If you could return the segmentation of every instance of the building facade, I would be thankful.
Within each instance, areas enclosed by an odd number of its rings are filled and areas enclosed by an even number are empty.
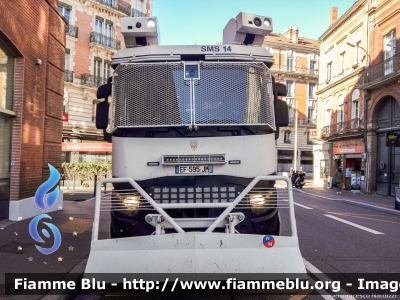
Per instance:
[[[275,63],[271,68],[272,74],[277,82],[285,84],[287,89],[287,96],[283,98],[287,103],[289,107],[289,127],[279,128],[279,137],[277,141],[278,161],[278,174],[289,175],[292,168],[298,170],[301,168],[310,175],[313,173],[313,166],[312,143],[310,133],[310,129],[316,129],[316,94],[318,81],[319,57],[319,46],[318,41],[299,37],[299,30],[295,27],[289,27],[284,34],[271,34],[265,38],[263,46],[265,47],[273,54]]]
[[[138,16],[150,16],[152,9],[152,0],[64,0],[58,2],[58,9],[68,22],[66,37],[65,78],[63,116],[63,129],[62,162],[103,162],[111,159],[111,144],[103,144],[103,131],[95,128],[96,105],[98,101],[96,95],[97,88],[101,85],[106,83],[113,71],[110,66],[111,58],[116,51],[125,47],[120,25],[121,17]]]
[[[65,39],[66,22],[57,10],[57,0],[22,0],[20,1],[0,1],[0,159],[0,220],[5,219],[17,220],[31,217],[42,212],[35,205],[33,198],[38,187],[49,178],[49,164],[60,170],[61,154],[62,112],[64,77]]]
[[[330,16],[331,26],[319,37],[320,47],[320,64],[319,85],[317,94],[318,98],[318,116],[317,129],[312,138],[316,142],[313,147],[314,159],[314,185],[324,187],[332,186],[332,178],[336,170],[340,166],[345,174],[345,185],[347,190],[367,191],[368,179],[367,174],[371,171],[368,166],[367,159],[369,159],[366,149],[364,128],[365,124],[363,95],[358,86],[359,73],[368,65],[369,59],[367,54],[368,48],[368,32],[366,24],[368,20],[367,7],[367,0],[358,0],[337,20],[337,7],[332,8]]]
[[[400,179],[400,73],[400,2],[388,0],[372,0],[367,3],[367,28],[369,34],[368,52],[372,63],[360,74],[359,89],[365,92],[365,101],[367,105],[366,120],[367,147],[369,175],[369,191],[384,195],[395,196],[395,187],[399,187]]]

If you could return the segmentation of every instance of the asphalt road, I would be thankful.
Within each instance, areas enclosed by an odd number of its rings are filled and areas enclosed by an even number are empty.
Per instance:
[[[294,190],[294,197],[297,228],[301,253],[304,258],[319,270],[325,273],[400,273],[400,217],[373,210],[308,195],[299,190]],[[283,212],[283,233],[291,232],[288,226],[288,214]]]
[[[313,196],[308,194],[301,190],[294,190],[295,211],[300,250],[305,262],[308,273],[317,274],[316,279],[327,279],[319,276],[320,272],[327,273],[400,273],[400,217],[366,208]],[[185,295],[163,296],[158,295],[156,299],[233,299],[237,300],[258,299],[290,299],[294,300],[305,299],[336,299],[331,295],[289,295],[279,296],[244,294],[242,295],[209,295],[205,296],[197,295],[189,296]],[[281,209],[283,235],[290,235],[289,209]],[[155,296],[141,295],[141,299],[151,299]],[[85,295],[81,294],[76,299],[86,299]],[[117,296],[108,293],[107,296]],[[346,300],[351,298],[341,297]]]

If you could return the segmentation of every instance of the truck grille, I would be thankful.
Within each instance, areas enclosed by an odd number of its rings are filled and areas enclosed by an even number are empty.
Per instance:
[[[219,187],[159,187],[151,188],[152,192],[151,195],[156,202],[164,204],[169,203],[222,203],[233,202],[238,194],[236,186],[221,186]]]

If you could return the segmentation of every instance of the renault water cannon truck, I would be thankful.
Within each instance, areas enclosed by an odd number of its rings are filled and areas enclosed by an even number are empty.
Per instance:
[[[276,175],[277,167],[276,139],[279,135],[279,127],[288,125],[288,109],[286,103],[277,97],[286,95],[285,85],[274,82],[270,69],[274,62],[272,54],[262,46],[265,37],[272,32],[272,18],[240,12],[236,18],[230,19],[223,32],[223,45],[159,46],[158,22],[156,17],[133,17],[121,18],[121,30],[127,47],[118,51],[112,58],[113,75],[106,84],[98,88],[97,97],[104,100],[97,105],[96,127],[104,129],[105,137],[112,139],[112,178],[101,180],[97,185],[96,206],[91,247],[86,273],[278,273],[306,273],[298,244],[291,183],[288,178]],[[105,209],[111,213],[110,237],[102,240],[98,238],[100,214]],[[281,211],[287,213],[291,233],[287,236],[281,236]],[[112,195],[102,195],[99,188],[106,183],[113,183]],[[278,179],[288,185],[283,190],[274,186]]]

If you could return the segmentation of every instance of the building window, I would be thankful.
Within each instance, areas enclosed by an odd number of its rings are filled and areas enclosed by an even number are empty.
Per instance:
[[[331,62],[327,64],[327,81],[330,81],[331,79],[332,63],[333,62]]]
[[[341,94],[338,99],[337,114],[337,123],[341,123],[344,122],[344,98]]]
[[[103,76],[106,81],[110,76],[110,62],[106,60],[104,60],[103,69]]]
[[[397,31],[393,30],[384,36],[384,59],[389,61],[386,61],[384,66],[385,74],[386,75],[393,73],[394,69],[393,59],[389,59],[391,58],[395,55],[396,49],[396,32]]]
[[[308,122],[310,125],[313,124],[314,116],[314,109],[313,107],[309,107],[308,109],[308,113],[307,118],[308,116]]]
[[[317,64],[316,60],[311,60],[310,63],[310,70],[316,70],[317,69],[316,66]]]
[[[69,8],[65,8],[67,7],[61,6],[59,4],[58,9],[58,10],[64,17],[68,22],[69,23],[70,23],[70,19],[71,9]]]
[[[288,71],[292,71],[293,69],[293,57],[287,57],[286,63],[287,69]]]
[[[394,56],[396,48],[396,32],[394,29],[384,36],[384,47],[385,59],[392,58],[390,57]]]
[[[94,57],[94,72],[93,76],[94,75],[97,77],[101,77],[101,69],[102,59],[97,57]]]
[[[286,85],[287,97],[291,97],[293,95],[292,91],[293,87],[293,81],[286,81]]]
[[[0,114],[0,199],[9,200],[10,182],[10,172],[12,125],[12,116],[8,115],[6,111]],[[12,111],[13,107],[14,73],[15,59],[8,50],[8,48],[0,41],[0,108],[6,109]],[[4,201],[0,201],[0,212],[0,220],[9,215],[8,214],[8,207],[3,206]]]
[[[345,69],[345,51],[341,53],[340,54],[340,73],[343,73]]]
[[[97,100],[93,100],[92,107],[92,122],[96,122],[96,117],[97,105],[100,101],[96,99]]]
[[[357,89],[355,89],[352,94],[352,119],[358,119],[359,117],[359,103],[360,91]]]
[[[143,12],[143,1],[141,0],[136,0],[136,7],[137,7],[136,9],[142,12]]]
[[[309,98],[314,99],[315,97],[315,90],[316,84],[314,83],[309,83],[309,87],[308,94]]]
[[[307,135],[307,145],[313,145],[313,141],[312,143],[310,136],[311,138],[311,134],[308,130]],[[302,161],[301,164],[304,164]]]
[[[96,18],[95,23],[95,31],[100,34],[104,33],[103,32],[103,24],[104,24],[102,20]]]
[[[284,143],[291,144],[291,131],[289,130],[285,130],[284,135]]]
[[[9,110],[13,110],[13,97],[14,75],[14,70],[15,60],[8,51],[5,45],[3,45],[0,40],[0,108],[4,108]]]

